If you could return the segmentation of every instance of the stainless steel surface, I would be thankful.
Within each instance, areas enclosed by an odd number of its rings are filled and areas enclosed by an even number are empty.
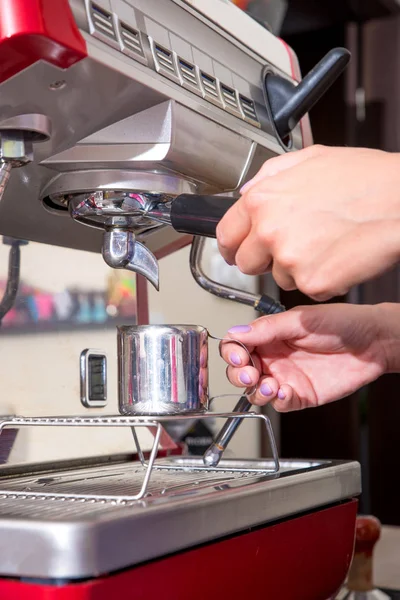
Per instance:
[[[80,356],[80,391],[81,403],[87,408],[99,408],[107,405],[107,356],[103,351],[94,349],[85,349]]]
[[[144,245],[137,241],[132,231],[116,227],[111,225],[109,231],[104,231],[103,238],[102,254],[106,264],[113,268],[126,269],[144,276],[158,291],[159,288],[159,269],[158,262],[152,252],[147,249]]]
[[[178,458],[161,461],[170,465],[184,467],[179,471],[156,470],[149,486],[149,495],[141,501],[113,502],[98,500],[68,500],[67,495],[93,495],[106,497],[112,492],[126,497],[139,491],[143,477],[143,467],[128,463],[69,468],[61,464],[49,466],[44,472],[10,476],[0,468],[0,574],[7,576],[53,578],[82,578],[107,573],[241,531],[357,496],[360,492],[360,472],[358,463],[348,462],[289,460],[282,461],[280,478],[272,478],[251,472],[252,467],[267,470],[274,465],[269,461],[221,461],[221,468],[238,467],[238,472],[197,472],[202,460]]]
[[[10,178],[11,173],[12,169],[12,165],[11,162],[7,161],[0,161],[0,203],[2,199]]]
[[[0,122],[0,201],[2,200],[7,188],[10,178],[12,168],[20,167],[24,166],[33,161],[33,144],[36,142],[42,142],[49,139],[51,131],[51,124],[48,118],[43,115],[34,114],[30,115],[23,114],[15,117],[6,119]]]
[[[208,331],[201,326],[179,325],[143,325],[143,326],[118,327],[118,347],[119,411],[124,414],[169,415],[206,411],[208,405]]]
[[[196,236],[192,243],[190,255],[190,267],[192,275],[196,282],[206,291],[220,298],[229,300],[256,308],[261,296],[241,290],[235,289],[217,282],[213,280],[205,274],[202,265],[202,257],[206,241],[205,238]]]
[[[70,179],[93,177],[98,183],[85,191],[95,191],[101,183],[113,190],[121,172],[133,172],[131,179],[139,177],[138,173],[153,173],[158,179],[158,185],[139,189],[169,193],[169,180],[176,178],[198,193],[217,193],[235,189],[254,174],[265,160],[284,151],[270,122],[263,94],[262,72],[267,63],[273,71],[291,79],[291,58],[283,43],[232,6],[223,7],[232,14],[227,27],[226,19],[218,14],[220,7],[215,6],[215,15],[203,14],[184,2],[168,0],[129,0],[117,3],[100,2],[107,14],[101,18],[90,1],[70,0],[72,10],[86,44],[88,57],[63,70],[41,60],[1,83],[2,122],[22,121],[31,115],[41,114],[51,125],[51,138],[36,148],[33,163],[14,173],[0,207],[0,233],[25,239],[99,252],[101,245],[101,234],[95,229],[86,230],[70,220],[59,218],[54,211],[44,211],[41,202],[50,186],[57,187],[60,193],[69,192],[74,186]],[[161,228],[139,233],[153,252],[164,248],[183,237],[170,229]],[[299,125],[293,135],[293,149],[300,148],[304,143]],[[238,32],[250,29],[253,35],[238,37]]]
[[[159,222],[170,224],[170,218],[166,218],[165,213],[169,214],[170,210],[166,209],[175,195],[169,194],[158,194],[136,189],[138,182],[130,173],[130,186],[123,190],[98,190],[90,193],[80,194],[64,194],[60,196],[54,195],[50,197],[52,201],[61,206],[67,206],[73,219],[95,227],[106,228],[113,224],[131,226],[135,232],[148,229],[155,226],[159,226]],[[155,185],[159,183],[156,178],[148,177],[145,185]],[[155,212],[156,223],[153,222],[153,212]],[[145,178],[139,177],[142,182]],[[177,184],[173,188],[178,189]]]
[[[203,461],[206,466],[211,467],[216,467],[219,463],[225,450],[241,423],[241,418],[234,418],[227,421],[218,433],[213,443],[203,455]],[[248,396],[242,396],[235,407],[234,412],[245,413],[249,411],[252,406],[247,397]]]
[[[10,311],[14,304],[17,296],[20,279],[20,269],[21,257],[20,246],[25,244],[25,242],[8,238],[3,238],[3,243],[10,246],[8,268],[8,273],[6,287],[4,294],[0,302],[0,324],[5,315]]]
[[[74,219],[79,221],[82,217],[96,217],[94,210],[98,205],[105,213],[110,211],[112,216],[119,214],[125,214],[125,209],[133,210],[148,202],[154,195],[154,191],[159,187],[164,190],[163,197],[174,197],[182,193],[195,193],[197,188],[195,183],[175,176],[144,171],[110,170],[101,170],[72,171],[58,174],[43,188],[41,196],[42,200],[47,202],[46,207],[50,210],[67,212],[69,206]],[[99,211],[98,218],[93,221],[93,227],[102,227],[104,222]],[[144,197],[133,198],[129,195],[133,192]],[[160,195],[156,193],[155,198],[161,200]],[[85,202],[81,207],[80,202]]]
[[[139,182],[145,182],[145,188],[156,185],[160,181],[149,174],[145,179],[140,173],[138,180],[134,177],[135,173],[130,173],[129,187],[124,190],[98,190],[92,193],[80,194],[66,194],[49,196],[51,200],[60,206],[67,206],[72,217],[76,220],[95,227],[106,228],[111,224],[119,225],[124,224],[131,226],[134,231],[142,231],[163,225],[171,225],[171,205],[175,197],[181,194],[172,192],[183,188],[185,182],[173,181],[168,193],[158,194],[149,190],[138,189]],[[193,187],[186,185],[193,192]]]
[[[47,158],[42,164],[57,171],[64,171],[109,168],[137,171],[144,170],[159,174],[160,184],[152,190],[158,192],[166,191],[160,186],[164,174],[186,178],[193,182],[198,182],[203,189],[234,189],[239,185],[254,150],[252,141],[242,137],[233,131],[215,125],[201,115],[171,101],[167,100],[139,113],[119,121],[84,138],[69,148]],[[225,150],[226,145],[232,148],[228,158]],[[211,163],[214,158],[214,171]],[[225,147],[221,144],[224,139]]]
[[[157,260],[150,250],[136,240],[135,233],[149,231],[171,221],[167,217],[169,211],[165,207],[170,205],[171,196],[165,194],[145,193],[138,193],[134,190],[122,191],[105,191],[101,190],[85,194],[54,196],[58,205],[65,203],[71,215],[75,220],[93,227],[101,227],[105,229],[103,236],[102,254],[106,264],[113,268],[126,269],[142,275],[158,290],[159,286],[159,269]]]
[[[46,115],[38,113],[30,113],[28,114],[18,114],[0,121],[0,131],[3,132],[7,131],[14,132],[22,132],[33,142],[42,142],[47,141],[50,139],[52,131],[52,125],[50,119]]]
[[[0,130],[0,160],[6,162],[10,162],[13,167],[20,167],[25,165],[33,160],[33,144],[29,135],[19,131],[7,131],[9,130],[2,131]]]

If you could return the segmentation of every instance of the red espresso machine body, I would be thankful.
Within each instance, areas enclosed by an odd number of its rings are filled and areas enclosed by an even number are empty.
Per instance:
[[[99,252],[102,244],[102,228],[84,227],[70,218],[69,197],[84,192],[138,189],[172,198],[180,194],[218,194],[235,191],[271,157],[312,143],[308,115],[302,110],[287,136],[275,122],[276,98],[266,100],[264,83],[267,72],[292,83],[301,81],[296,58],[288,47],[230,3],[213,0],[0,0],[0,131],[3,173],[0,182],[0,234],[53,245]],[[272,460],[222,461],[216,469],[208,471],[200,460],[182,456],[169,456],[149,465],[116,456],[106,462],[80,461],[15,468],[0,466],[0,596],[2,600],[103,600],[120,595],[127,599],[272,598],[282,600],[326,600],[333,597],[344,581],[351,562],[360,479],[359,465],[355,462],[282,460],[277,473]],[[144,227],[140,218],[131,228],[157,259],[191,242],[191,237],[163,224]],[[119,417],[89,420],[85,415],[73,418],[36,419],[20,417],[1,417],[0,427],[45,426],[131,426],[130,420]],[[139,318],[143,324],[147,317],[146,287],[138,283]],[[145,494],[141,481],[151,471]]]

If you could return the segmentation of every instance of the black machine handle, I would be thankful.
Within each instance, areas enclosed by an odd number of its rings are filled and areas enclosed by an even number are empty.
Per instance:
[[[219,222],[236,201],[234,198],[222,196],[212,196],[188,194],[183,194],[176,197],[171,206],[171,225],[177,232],[206,237],[216,238],[216,228]]]
[[[350,61],[350,52],[344,48],[335,48],[328,52],[322,60],[296,85],[281,76],[269,73],[265,76],[265,86],[276,130],[282,139],[288,136],[301,119],[316,103],[326,92],[344,70]]]

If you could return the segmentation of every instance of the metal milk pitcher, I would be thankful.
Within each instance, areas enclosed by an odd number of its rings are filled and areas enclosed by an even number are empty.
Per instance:
[[[195,413],[207,410],[209,401],[208,384],[208,332],[204,327],[193,325],[143,325],[118,327],[118,368],[119,390],[119,409],[121,414],[150,415],[169,415]]]

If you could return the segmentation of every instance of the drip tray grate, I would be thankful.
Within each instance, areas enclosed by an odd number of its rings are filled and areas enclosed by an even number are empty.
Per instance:
[[[56,417],[3,417],[0,421],[0,432],[9,427],[130,427],[140,461],[141,467],[132,466],[128,483],[126,483],[126,473],[122,476],[116,472],[111,476],[98,473],[87,477],[78,476],[80,491],[77,492],[76,479],[70,483],[63,477],[44,477],[24,482],[23,489],[8,488],[2,491],[4,498],[14,496],[35,499],[56,499],[78,501],[98,501],[122,503],[132,502],[153,495],[165,494],[171,489],[170,479],[164,481],[165,474],[161,476],[159,471],[182,471],[184,479],[174,486],[179,488],[186,487],[188,471],[198,471],[194,485],[198,488],[204,473],[206,478],[215,477],[222,473],[223,483],[250,472],[265,476],[278,476],[280,469],[279,460],[270,420],[264,415],[250,412],[244,413],[193,413],[189,415],[151,416],[108,416],[86,417],[78,416]],[[170,420],[207,419],[218,417],[261,420],[269,437],[273,459],[244,466],[225,461],[225,468],[221,463],[216,467],[205,466],[202,461],[187,463],[155,462],[163,430],[163,423]],[[148,461],[146,461],[135,429],[140,427],[154,429],[154,440]],[[151,483],[156,472],[158,477]]]
[[[29,501],[37,508],[37,501],[44,500],[63,502],[63,510],[70,510],[68,505],[79,502],[79,511],[83,508],[82,504],[87,504],[89,513],[95,505],[138,504],[136,497],[141,488],[146,466],[125,465],[74,470],[70,472],[56,473],[33,477],[27,476],[6,479],[0,487],[0,513],[3,500],[17,500]],[[259,473],[241,471],[231,472],[218,471],[214,472],[191,469],[185,470],[163,469],[169,461],[153,466],[152,476],[147,489],[146,500],[169,497],[172,495],[192,493],[221,486],[244,484],[260,479]],[[57,507],[54,513],[59,513]]]

